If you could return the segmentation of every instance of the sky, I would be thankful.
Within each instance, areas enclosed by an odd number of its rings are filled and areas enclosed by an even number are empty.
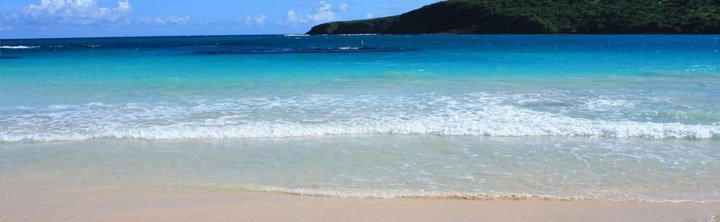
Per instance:
[[[19,38],[93,37],[118,36],[156,36],[179,35],[231,35],[254,34],[297,34],[307,32],[312,26],[327,22],[381,17],[400,14],[440,0],[437,0],[256,0],[112,0],[0,0],[0,39]]]

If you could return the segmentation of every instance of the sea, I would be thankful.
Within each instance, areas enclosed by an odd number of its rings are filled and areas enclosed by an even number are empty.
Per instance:
[[[268,35],[260,36],[195,36],[51,39],[0,39],[0,193],[44,192],[122,187],[186,187],[351,198],[432,198],[586,200],[673,202],[720,202],[720,35],[342,35],[334,36]]]

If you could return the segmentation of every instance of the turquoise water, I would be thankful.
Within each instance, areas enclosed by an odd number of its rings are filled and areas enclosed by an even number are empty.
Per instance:
[[[0,164],[4,191],[114,185],[153,185],[222,186],[318,195],[374,197],[453,195],[537,195],[565,198],[677,201],[720,201],[720,36],[572,35],[487,35],[469,36],[429,35],[425,36],[239,36],[13,40],[0,40]]]

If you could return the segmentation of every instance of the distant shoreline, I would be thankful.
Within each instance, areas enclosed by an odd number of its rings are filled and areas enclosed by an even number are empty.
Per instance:
[[[540,2],[530,1],[455,0],[447,0],[427,5],[400,15],[369,19],[337,22],[330,22],[312,27],[306,34],[350,34],[365,33],[388,34],[556,34],[641,34],[645,33],[666,34],[720,34],[720,17],[716,11],[720,11],[720,4],[716,1],[700,1],[680,3],[648,0],[625,2],[591,1],[567,1],[553,0]]]

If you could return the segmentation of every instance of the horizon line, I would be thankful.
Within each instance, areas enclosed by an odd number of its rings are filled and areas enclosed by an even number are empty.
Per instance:
[[[180,37],[213,37],[236,36],[352,36],[375,35],[455,35],[459,36],[468,35],[536,35],[597,35],[620,36],[634,35],[641,36],[659,36],[663,35],[672,36],[680,36],[684,35],[689,36],[701,36],[706,35],[710,36],[718,34],[704,34],[682,33],[601,33],[539,33],[535,34],[531,33],[492,33],[470,34],[439,33],[427,34],[390,34],[370,33],[348,34],[316,34],[294,33],[279,33],[277,34],[219,34],[197,35],[149,35],[145,36],[139,35],[117,36],[89,36],[67,37],[48,37],[12,38],[6,38],[0,37],[0,40],[48,40],[71,39],[93,39],[116,38],[157,38]]]

